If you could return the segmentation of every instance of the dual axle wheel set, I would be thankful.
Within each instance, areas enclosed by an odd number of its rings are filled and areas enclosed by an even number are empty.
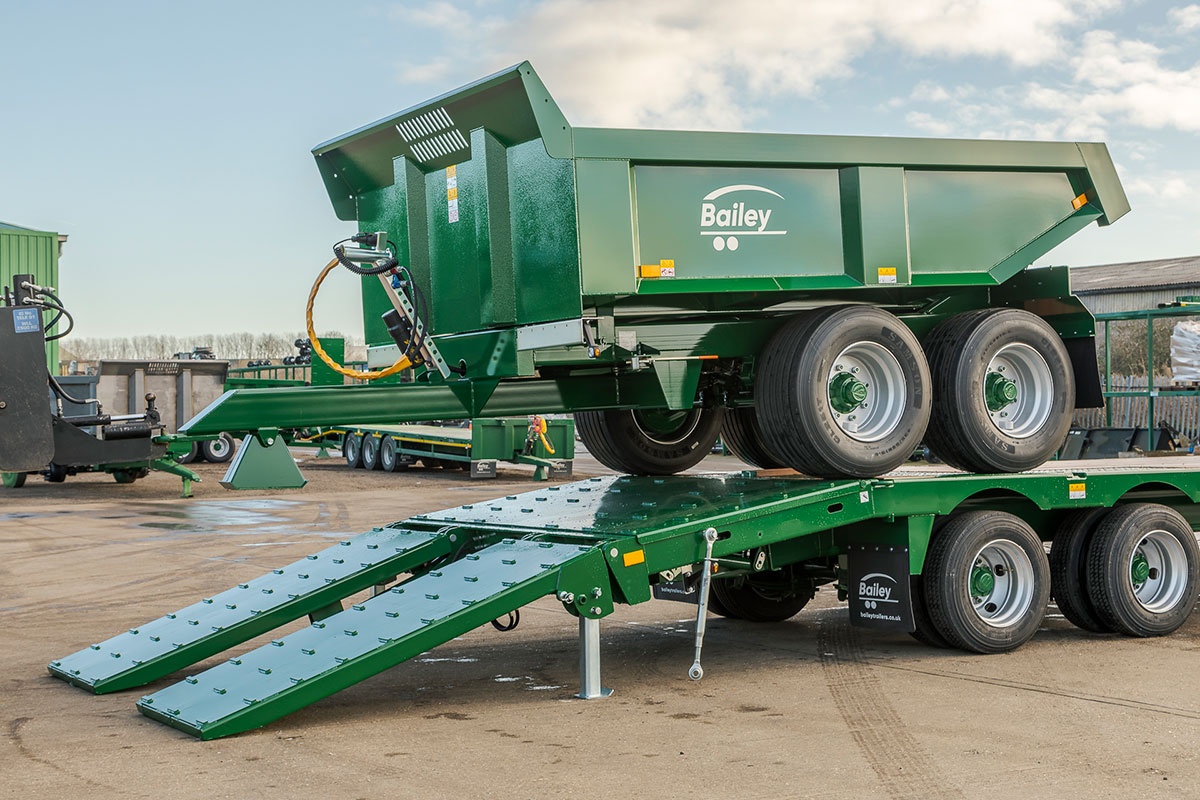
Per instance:
[[[670,474],[692,467],[707,454],[718,435],[739,458],[762,469],[788,467],[815,477],[874,477],[899,467],[924,441],[943,462],[970,472],[1021,472],[1043,463],[1059,448],[1069,428],[1076,401],[1072,365],[1062,339],[1048,323],[1032,313],[1015,309],[986,309],[954,315],[936,327],[921,342],[899,318],[877,307],[840,305],[809,311],[785,322],[763,348],[756,362],[753,406],[706,406],[683,411],[588,411],[575,414],[581,439],[601,462],[619,471],[638,474]]]

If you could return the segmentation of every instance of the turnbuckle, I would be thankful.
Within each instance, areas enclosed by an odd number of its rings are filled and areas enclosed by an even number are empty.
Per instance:
[[[709,527],[701,533],[706,545],[706,552],[703,565],[699,595],[696,628],[694,661],[688,673],[690,679],[694,681],[700,680],[704,673],[701,663],[701,654],[705,629],[713,561],[712,554],[713,546],[718,537],[717,529]]]

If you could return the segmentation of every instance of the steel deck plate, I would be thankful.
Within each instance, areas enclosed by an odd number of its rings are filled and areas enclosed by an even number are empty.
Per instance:
[[[712,517],[758,507],[770,507],[773,503],[840,487],[858,487],[860,480],[826,481],[792,478],[759,478],[737,473],[725,475],[650,477],[616,476],[590,479],[545,488],[414,517],[411,521],[444,525],[453,524],[491,529],[545,533],[580,533],[595,537],[634,536],[668,527],[697,523]]]
[[[451,639],[555,590],[559,570],[572,559],[588,555],[591,547],[507,540],[412,580],[317,623],[141,699],[137,706],[143,713],[201,738],[214,738],[259,727]]]
[[[50,674],[99,694],[144,684],[302,616],[324,608],[349,595],[449,552],[450,543],[437,533],[390,527],[369,531],[187,607],[48,664]]]

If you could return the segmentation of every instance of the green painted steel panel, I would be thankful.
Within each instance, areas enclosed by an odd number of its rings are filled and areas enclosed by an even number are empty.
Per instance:
[[[556,590],[559,572],[573,560],[589,555],[591,547],[507,540],[411,580],[376,597],[139,700],[140,712],[206,740],[261,726],[471,630]]]
[[[926,274],[944,272],[986,272],[1075,213],[1072,202],[1076,195],[1066,175],[1059,173],[962,171],[958,172],[907,170],[906,177],[913,272]],[[1043,253],[1038,252],[1025,261],[1024,266]]]
[[[371,530],[293,563],[48,664],[52,675],[99,694],[145,684],[324,607],[449,552],[451,545],[447,537],[435,533],[391,527]]]
[[[577,160],[575,168],[576,189],[578,200],[579,251],[580,263],[588,266],[582,270],[582,290],[585,295],[616,295],[632,293],[636,287],[637,246],[632,214],[632,177],[628,161]]]
[[[834,170],[634,166],[639,264],[657,264],[664,259],[675,261],[676,278],[710,278],[830,275],[843,273],[838,173]],[[585,275],[593,266],[584,262]]]
[[[579,317],[582,312],[579,245],[574,202],[574,168],[572,160],[550,159],[542,142],[534,141],[514,146],[508,150],[508,176],[512,222],[512,245],[518,323],[526,324]]]
[[[54,287],[61,290],[59,283],[59,233],[39,231],[4,224],[0,229],[0,287],[12,287],[12,277],[16,274],[32,274],[37,285]],[[55,376],[60,373],[59,358],[59,342],[47,342],[47,366]],[[51,332],[62,331],[63,325],[56,325]],[[58,296],[69,304],[62,291],[57,291]],[[43,324],[50,321],[50,316],[43,314]]]

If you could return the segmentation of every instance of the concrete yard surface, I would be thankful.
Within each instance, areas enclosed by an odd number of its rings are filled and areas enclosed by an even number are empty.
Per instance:
[[[178,480],[157,474],[128,487],[98,475],[0,493],[0,798],[121,798],[616,798],[657,796],[711,798],[1107,798],[1200,796],[1200,614],[1172,636],[1144,641],[1074,629],[1054,608],[1032,642],[1010,655],[980,656],[925,647],[904,634],[881,634],[849,628],[845,608],[828,587],[799,616],[778,625],[709,618],[702,682],[687,680],[693,649],[694,606],[660,601],[621,607],[601,623],[603,684],[616,690],[608,700],[578,701],[577,623],[550,597],[528,606],[516,631],[502,634],[488,625],[257,731],[204,743],[138,714],[136,699],[229,657],[216,657],[138,690],[93,696],[49,676],[46,663],[364,530],[418,513],[537,488],[526,472],[502,468],[499,480],[474,482],[461,472],[351,473],[340,460],[302,465],[311,483],[301,491],[233,493],[216,486],[221,468],[200,464],[205,480],[192,500],[177,499]],[[264,637],[230,651],[237,654],[274,637]]]

